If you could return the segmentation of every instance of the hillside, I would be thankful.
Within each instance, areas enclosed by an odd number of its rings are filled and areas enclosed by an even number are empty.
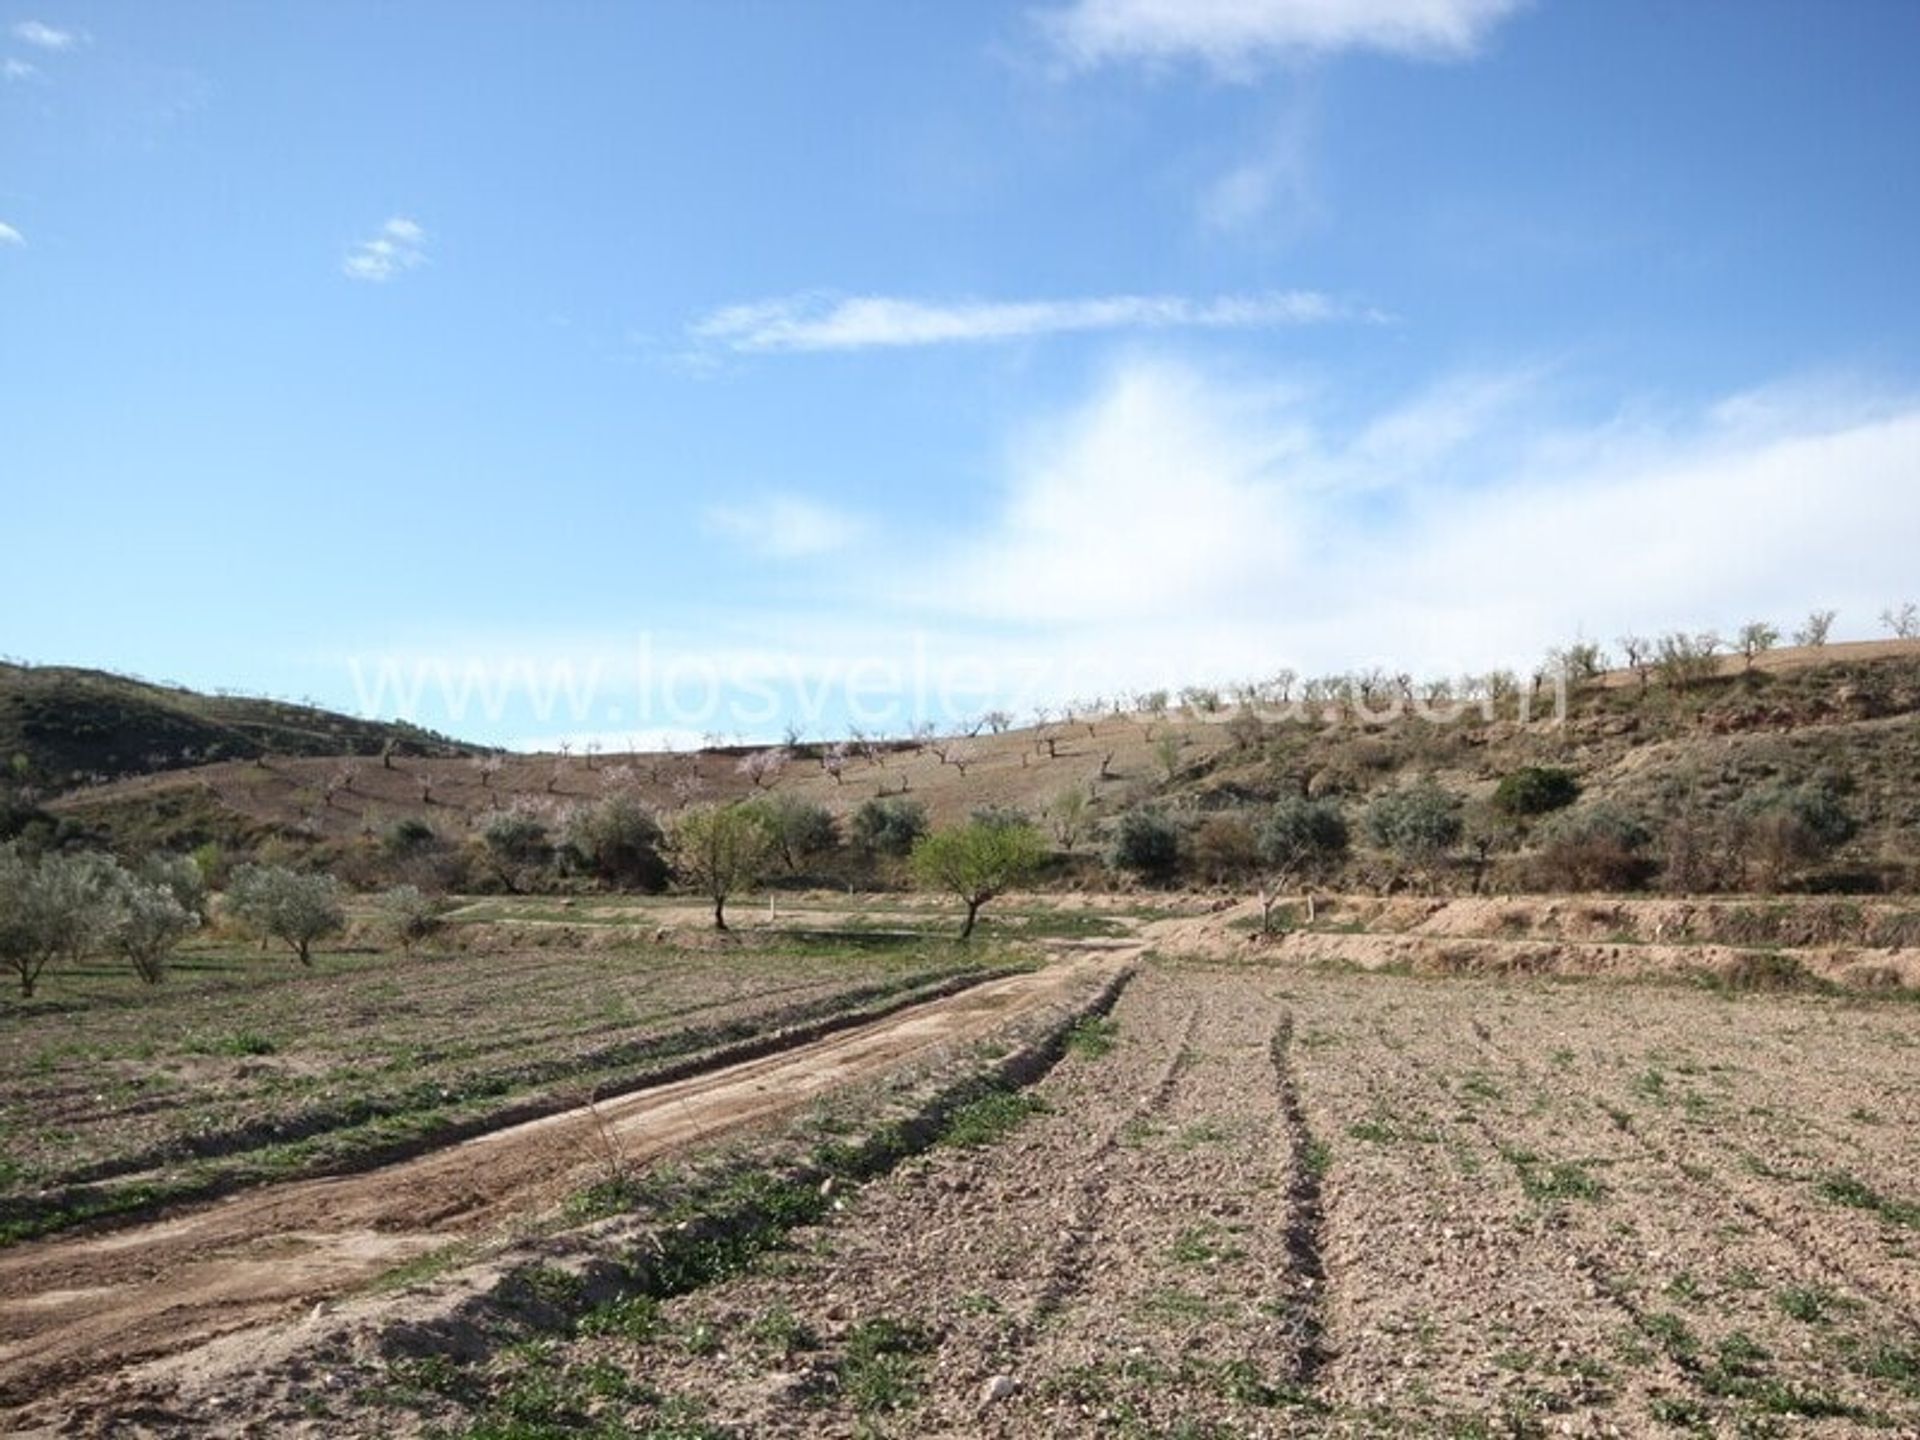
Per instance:
[[[1762,785],[1822,782],[1842,794],[1856,831],[1806,885],[1839,890],[1912,890],[1920,877],[1920,645],[1879,643],[1776,654],[1747,672],[1735,662],[1678,690],[1612,673],[1577,690],[1564,722],[1470,712],[1443,723],[1413,716],[1366,724],[1330,704],[1251,724],[1229,705],[1213,714],[1104,713],[955,742],[897,743],[850,757],[836,777],[821,745],[797,747],[763,789],[815,799],[844,819],[869,798],[905,794],[923,805],[936,825],[994,806],[1045,818],[1068,791],[1088,798],[1077,851],[1095,849],[1121,813],[1149,805],[1180,819],[1192,837],[1214,816],[1256,823],[1262,807],[1287,794],[1331,798],[1354,816],[1378,794],[1430,777],[1463,800],[1468,850],[1484,835],[1486,883],[1523,889],[1530,833],[1492,817],[1487,804],[1500,778],[1526,766],[1563,766],[1578,778],[1582,807],[1611,806],[1657,831],[1684,813],[1711,827]],[[215,842],[250,850],[268,839],[333,863],[372,846],[400,820],[422,821],[447,846],[470,839],[487,813],[516,802],[556,814],[615,792],[634,794],[660,810],[757,793],[738,748],[669,755],[459,757],[439,751],[360,761],[281,755],[138,777],[68,795],[53,807],[63,818],[132,851]],[[1396,866],[1358,844],[1342,880],[1366,888],[1396,883]],[[1189,878],[1213,879],[1203,856]]]
[[[272,699],[205,694],[96,670],[0,663],[0,759],[15,780],[42,792],[61,792],[83,784],[272,754],[305,757],[375,755],[390,745],[410,754],[449,757],[471,753],[468,747],[410,724],[368,720]]]

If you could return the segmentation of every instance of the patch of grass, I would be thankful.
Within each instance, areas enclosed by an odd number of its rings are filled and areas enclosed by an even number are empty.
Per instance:
[[[785,1356],[818,1348],[820,1338],[815,1331],[783,1304],[775,1303],[747,1326],[746,1335],[756,1344]]]
[[[582,1335],[619,1337],[635,1343],[646,1343],[657,1337],[665,1326],[658,1301],[651,1296],[637,1295],[609,1301],[593,1308],[580,1317],[575,1329]]]
[[[250,1057],[268,1056],[277,1053],[278,1046],[274,1040],[256,1032],[243,1031],[220,1035],[200,1035],[189,1037],[183,1047],[186,1053],[204,1056]]]
[[[1109,1053],[1117,1042],[1118,1022],[1109,1017],[1088,1016],[1075,1023],[1067,1035],[1067,1047],[1073,1053],[1086,1059],[1098,1059]]]
[[[1040,1097],[1020,1092],[996,1091],[982,1096],[956,1109],[949,1118],[939,1137],[939,1143],[967,1147],[983,1147],[1001,1140],[1031,1117],[1046,1111],[1046,1104]]]
[[[1649,1401],[1649,1414],[1656,1422],[1670,1427],[1690,1430],[1704,1428],[1710,1419],[1710,1410],[1700,1402],[1681,1398],[1659,1397]]]
[[[1502,1156],[1513,1166],[1525,1194],[1535,1202],[1550,1203],[1568,1200],[1596,1202],[1605,1197],[1605,1185],[1589,1170],[1589,1162],[1544,1160],[1535,1153],[1524,1149],[1502,1148]]]
[[[1179,1132],[1175,1147],[1182,1150],[1192,1150],[1207,1145],[1224,1143],[1232,1139],[1232,1130],[1225,1124],[1212,1120],[1203,1120],[1187,1126]]]
[[[1827,1325],[1840,1313],[1857,1309],[1858,1303],[1819,1287],[1788,1287],[1777,1292],[1775,1298],[1777,1305],[1784,1314],[1799,1322],[1814,1325]]]
[[[1820,1181],[1818,1191],[1823,1198],[1838,1205],[1873,1212],[1889,1223],[1902,1226],[1920,1228],[1920,1204],[1899,1200],[1883,1195],[1865,1182],[1847,1172],[1833,1172]]]
[[[1225,1237],[1219,1227],[1210,1223],[1185,1228],[1179,1233],[1169,1251],[1170,1256],[1176,1263],[1185,1264],[1209,1265],[1243,1258],[1245,1250]]]
[[[1681,1363],[1691,1363],[1699,1353],[1699,1340],[1683,1318],[1670,1312],[1649,1312],[1640,1317],[1640,1329],[1672,1358]]]
[[[1208,1318],[1218,1312],[1214,1302],[1194,1292],[1174,1287],[1153,1290],[1141,1301],[1138,1308],[1143,1315],[1170,1320],[1199,1320]]]
[[[841,1390],[856,1411],[865,1416],[904,1410],[917,1399],[918,1378],[926,1356],[936,1345],[935,1337],[918,1325],[883,1316],[860,1322],[849,1332],[839,1370]]]

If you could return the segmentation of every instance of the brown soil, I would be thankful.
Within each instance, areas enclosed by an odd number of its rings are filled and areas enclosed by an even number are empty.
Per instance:
[[[0,1399],[18,1406],[72,1391],[90,1378],[295,1315],[407,1259],[540,1212],[579,1187],[612,1152],[636,1162],[790,1112],[835,1087],[941,1048],[968,1044],[1117,962],[1090,958],[999,980],[796,1049],[493,1133],[377,1171],[260,1189],[156,1223],[96,1237],[43,1241],[0,1253]]]
[[[746,1275],[671,1302],[657,1338],[577,1337],[494,1362],[494,1383],[626,1374],[662,1391],[633,1401],[624,1421],[642,1429],[671,1402],[726,1434],[762,1436],[1493,1435],[1767,1434],[1830,1437],[1920,1433],[1920,1275],[1914,1241],[1920,1178],[1913,1017],[1902,1007],[1862,1007],[1803,997],[1734,1000],[1667,990],[1176,968],[1146,972],[1120,1001],[1112,1053],[1069,1056],[1034,1092],[1048,1107],[998,1146],[938,1150],[862,1190],[845,1213]],[[341,1421],[340,1434],[414,1429],[418,1414],[387,1410]],[[1841,1175],[1891,1203],[1877,1211],[1835,1189]],[[876,1334],[905,1338],[874,1361]]]

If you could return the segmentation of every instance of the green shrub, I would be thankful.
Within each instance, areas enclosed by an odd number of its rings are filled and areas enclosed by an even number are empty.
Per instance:
[[[1366,811],[1366,824],[1371,841],[1411,864],[1427,864],[1443,856],[1459,842],[1463,830],[1459,797],[1428,780],[1377,797]]]
[[[1160,812],[1148,809],[1138,809],[1129,812],[1121,818],[1110,857],[1113,866],[1151,880],[1164,881],[1174,876],[1180,867],[1181,841],[1179,828]]]
[[[853,844],[864,854],[900,858],[909,854],[917,840],[928,832],[929,826],[925,808],[918,801],[898,796],[867,800],[855,813],[851,829]]]
[[[576,806],[567,813],[562,826],[563,843],[579,865],[604,882],[618,887],[654,893],[665,888],[669,872],[661,853],[664,835],[655,813],[637,798],[626,794],[614,794],[592,803]]]
[[[1563,809],[1573,804],[1582,790],[1572,771],[1554,767],[1530,766],[1506,775],[1496,788],[1491,803],[1495,810],[1511,819],[1525,819]]]

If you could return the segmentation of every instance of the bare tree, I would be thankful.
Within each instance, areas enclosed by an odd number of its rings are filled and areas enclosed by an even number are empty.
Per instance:
[[[1011,726],[1013,718],[1010,713],[1003,709],[994,709],[989,711],[982,717],[986,726],[994,735],[1004,734]]]
[[[1890,607],[1883,611],[1880,618],[1882,625],[1898,639],[1905,640],[1920,638],[1920,605],[1908,600],[1897,607]]]
[[[1773,648],[1781,638],[1778,628],[1764,621],[1751,621],[1742,626],[1736,637],[1735,648],[1743,659],[1743,669],[1751,670],[1758,656]]]
[[[1185,745],[1185,737],[1177,733],[1169,732],[1161,737],[1154,745],[1154,752],[1164,771],[1167,780],[1171,781],[1179,769],[1181,753]]]
[[[1062,789],[1048,806],[1048,815],[1054,836],[1064,851],[1071,853],[1085,831],[1089,799],[1083,789],[1076,785]]]
[[[1802,626],[1795,631],[1793,638],[1796,645],[1805,648],[1821,648],[1827,645],[1836,614],[1833,609],[1811,611]]]
[[[1620,637],[1617,642],[1627,667],[1635,673],[1643,690],[1648,686],[1654,665],[1655,649],[1654,644],[1643,636],[1630,634]]]
[[[844,784],[844,771],[851,755],[851,750],[847,742],[839,742],[825,750],[819,759],[823,771],[831,776],[836,785]]]

